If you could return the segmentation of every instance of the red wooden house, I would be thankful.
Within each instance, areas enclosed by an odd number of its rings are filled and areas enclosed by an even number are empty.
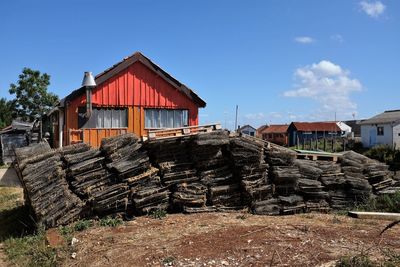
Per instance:
[[[102,138],[128,132],[132,132],[140,136],[146,136],[149,129],[157,129],[172,128],[198,125],[198,109],[206,106],[205,102],[192,90],[174,78],[138,51],[95,77],[96,86],[92,88],[82,87],[76,90],[61,100],[59,104],[51,113],[53,124],[54,146],[57,147],[82,141],[98,147]],[[91,108],[88,114],[88,103]]]
[[[288,145],[288,129],[289,125],[270,125],[269,127],[264,129],[261,133],[263,139],[265,140],[279,145],[286,146]]]

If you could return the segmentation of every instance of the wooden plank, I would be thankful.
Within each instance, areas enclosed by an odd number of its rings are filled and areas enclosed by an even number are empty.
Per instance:
[[[129,132],[134,132],[134,107],[130,106],[128,108],[128,128]],[[132,97],[133,99],[133,96]]]
[[[212,131],[221,129],[221,128],[220,124],[209,124],[211,125],[192,126],[177,128],[166,129],[154,130],[148,130],[148,135],[149,139],[155,139],[166,138],[185,135],[191,135],[203,132],[212,132]]]
[[[396,220],[400,220],[400,213],[395,213],[375,212],[363,212],[353,211],[349,211],[348,214],[348,216],[355,218],[362,219],[367,219],[386,220],[392,220],[392,221]]]

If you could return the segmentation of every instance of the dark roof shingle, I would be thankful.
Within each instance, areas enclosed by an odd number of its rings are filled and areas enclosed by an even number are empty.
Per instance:
[[[263,133],[286,133],[288,129],[289,125],[270,125],[268,128],[263,131]]]
[[[393,123],[400,122],[400,110],[388,110],[373,117],[369,119],[363,120],[357,124],[363,125],[368,124],[378,124]]]

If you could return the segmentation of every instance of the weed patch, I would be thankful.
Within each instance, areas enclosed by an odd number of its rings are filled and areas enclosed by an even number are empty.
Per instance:
[[[393,267],[400,266],[400,254],[397,253],[391,250],[382,250],[383,258],[379,260],[372,260],[368,254],[362,252],[362,253],[355,255],[349,255],[340,257],[336,264],[336,267],[389,267]]]
[[[149,215],[151,215],[149,216],[155,219],[160,219],[160,220],[167,216],[167,211],[162,209],[155,209],[157,210],[153,210]]]
[[[119,225],[123,224],[123,222],[121,218],[116,218],[106,217],[101,219],[100,218],[99,224],[100,226],[107,227],[115,227]]]
[[[367,255],[359,254],[361,255],[348,256],[344,256],[339,259],[336,265],[336,267],[373,267],[377,266]]]
[[[75,231],[82,231],[87,229],[93,226],[94,224],[92,220],[80,220],[76,222],[73,227]]]
[[[355,209],[362,211],[370,211],[391,212],[396,213],[400,212],[400,191],[393,194],[387,194],[368,199],[365,204],[358,205]]]
[[[56,251],[52,248],[47,245],[45,235],[43,231],[34,235],[31,235],[19,238],[10,238],[4,241],[4,249],[11,263],[16,266],[41,266],[45,267],[56,266]]]

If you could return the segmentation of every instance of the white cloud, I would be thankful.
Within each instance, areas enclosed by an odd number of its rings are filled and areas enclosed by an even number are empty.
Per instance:
[[[266,115],[264,113],[260,112],[258,113],[251,113],[244,115],[244,118],[248,120],[262,120],[266,118]]]
[[[307,36],[299,36],[301,37],[297,37],[294,39],[295,41],[296,42],[304,44],[310,44],[315,42],[316,41],[312,38]]]
[[[353,112],[356,112],[357,106],[350,98],[351,94],[362,90],[362,85],[359,80],[350,77],[350,72],[338,65],[326,60],[323,60],[318,63],[316,63],[299,68],[295,72],[294,76],[297,83],[295,89],[284,92],[284,97],[296,97],[309,98],[315,100],[321,106],[318,111],[322,114],[330,114],[337,111],[339,115],[347,116]]]
[[[343,43],[344,41],[344,39],[342,35],[338,34],[331,35],[330,39],[339,43]]]
[[[382,2],[378,1],[373,2],[365,1],[360,1],[359,4],[361,8],[365,13],[371,17],[376,18],[383,14],[386,8],[386,7]]]

